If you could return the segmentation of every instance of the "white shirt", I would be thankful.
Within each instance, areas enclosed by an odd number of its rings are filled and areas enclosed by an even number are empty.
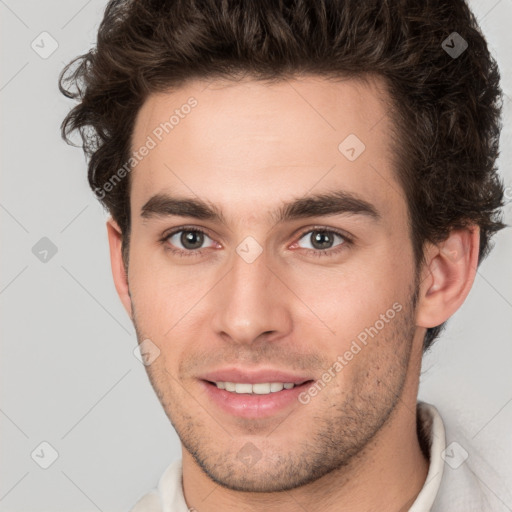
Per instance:
[[[428,446],[430,462],[426,482],[408,512],[504,512],[512,510],[512,502],[510,496],[498,477],[470,447],[469,442],[459,434],[446,445],[447,435],[443,421],[437,409],[433,406],[424,402],[418,401],[418,416],[425,442]],[[190,512],[183,495],[182,480],[182,460],[178,459],[169,465],[160,478],[157,487],[140,498],[130,512]]]

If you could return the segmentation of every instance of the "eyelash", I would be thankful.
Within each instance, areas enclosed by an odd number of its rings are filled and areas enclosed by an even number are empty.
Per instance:
[[[299,240],[305,235],[312,232],[332,233],[341,237],[344,241],[333,249],[321,249],[323,250],[303,249],[309,254],[319,257],[327,256],[327,257],[336,255],[342,251],[347,249],[347,247],[353,244],[353,240],[343,232],[334,229],[321,226],[315,226],[300,233],[297,240]],[[172,248],[168,243],[168,239],[174,235],[181,232],[188,232],[201,233],[209,237],[207,232],[199,228],[193,227],[183,226],[174,229],[169,232],[165,233],[159,241],[165,248],[175,255],[181,257],[188,257],[201,256],[205,249],[183,251],[183,250]]]

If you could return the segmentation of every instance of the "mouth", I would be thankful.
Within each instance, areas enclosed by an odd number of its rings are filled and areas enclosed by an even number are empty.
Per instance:
[[[282,382],[252,383],[239,383],[220,381],[199,380],[203,387],[211,403],[222,412],[232,416],[250,419],[268,418],[279,414],[294,406],[300,406],[299,397],[314,381],[310,380],[297,383]]]
[[[307,380],[299,383],[287,382],[248,383],[239,383],[219,381],[204,381],[206,382],[217,387],[217,388],[231,393],[255,395],[267,395],[285,390],[289,390],[314,381],[310,380]]]

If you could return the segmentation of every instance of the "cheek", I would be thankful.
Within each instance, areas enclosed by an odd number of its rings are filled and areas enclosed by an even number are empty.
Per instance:
[[[372,324],[397,301],[403,300],[406,296],[411,277],[402,270],[407,267],[403,263],[397,265],[389,259],[387,264],[383,258],[374,257],[371,261],[350,262],[337,268],[321,269],[312,266],[295,268],[292,272],[288,272],[287,281],[303,303],[333,330],[341,333],[354,334],[354,330],[368,324]],[[374,263],[379,260],[379,264]]]
[[[130,260],[129,273],[130,292],[135,315],[135,319],[139,337],[143,339],[148,338],[160,348],[161,355],[154,370],[161,364],[169,370],[175,367],[182,351],[192,349],[198,341],[205,338],[204,333],[198,333],[206,324],[204,320],[205,308],[209,302],[204,300],[205,292],[212,276],[212,270],[199,272],[194,266],[173,266],[160,250],[134,252]]]
[[[403,349],[398,344],[397,337],[402,338],[406,309],[406,303],[409,299],[409,277],[404,274],[396,276],[392,265],[364,266],[357,268],[354,264],[350,270],[326,273],[316,275],[314,280],[306,280],[296,277],[294,284],[297,294],[308,307],[308,314],[304,315],[305,309],[297,310],[294,315],[296,328],[301,334],[298,339],[315,340],[314,350],[324,355],[329,368],[338,360],[343,367],[335,384],[346,388],[348,382],[356,378],[363,379],[369,367],[373,368],[372,373],[368,378],[374,379],[377,366],[385,369],[384,359],[392,358]],[[316,314],[309,314],[309,310]]]

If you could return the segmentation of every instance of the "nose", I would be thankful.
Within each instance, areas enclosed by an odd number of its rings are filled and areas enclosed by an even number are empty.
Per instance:
[[[215,313],[213,317],[213,328],[216,334],[228,339],[233,343],[242,344],[251,344],[264,337],[267,341],[285,336],[290,332],[292,325],[290,306],[289,302],[293,296],[287,288],[283,276],[279,276],[279,272],[269,266],[269,259],[264,250],[254,261],[249,262],[234,252],[232,268],[215,288],[215,293],[211,298],[215,304]]]

